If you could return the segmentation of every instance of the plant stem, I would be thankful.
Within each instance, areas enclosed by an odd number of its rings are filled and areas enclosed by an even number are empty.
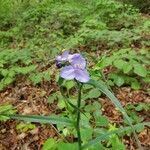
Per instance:
[[[82,150],[81,144],[81,140],[80,127],[80,111],[79,112],[78,110],[80,110],[81,101],[81,94],[82,84],[78,83],[77,82],[78,86],[78,96],[77,107],[78,107],[77,114],[77,120],[76,124],[77,122],[76,126],[78,141],[78,150]]]

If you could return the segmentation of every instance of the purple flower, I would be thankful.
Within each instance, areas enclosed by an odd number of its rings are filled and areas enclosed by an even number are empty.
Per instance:
[[[57,61],[56,60],[56,64],[57,68],[62,68],[63,66],[63,64],[61,62]]]
[[[65,66],[61,71],[61,72],[60,76],[65,79],[68,80],[75,79],[79,81],[84,83],[89,81],[90,78],[88,73],[85,67],[86,67],[86,62],[84,58],[79,54],[74,54],[68,57],[71,57],[69,58],[70,64],[69,66]]]
[[[59,69],[60,68],[64,66],[66,62],[71,62],[72,56],[73,55],[69,54],[69,51],[64,51],[62,55],[56,57],[56,65]]]
[[[56,61],[59,62],[65,62],[69,61],[70,58],[71,60],[72,55],[68,53],[70,52],[68,51],[64,51],[62,55],[56,57]]]

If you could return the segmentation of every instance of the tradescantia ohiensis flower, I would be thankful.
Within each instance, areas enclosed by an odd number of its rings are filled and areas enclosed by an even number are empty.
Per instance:
[[[67,62],[68,62],[71,56],[68,51],[64,51],[66,52],[63,52],[63,54],[56,57],[56,65],[59,69],[60,68]]]
[[[64,51],[62,55],[57,56],[56,59],[57,62],[62,62],[60,63],[64,62],[69,61],[69,57],[73,56],[70,54],[69,55],[69,51]]]
[[[56,60],[56,64],[59,68],[58,64],[62,64],[67,62],[70,64],[65,66],[64,66],[61,71],[60,76],[65,79],[68,80],[76,79],[77,81],[82,82],[84,83],[89,81],[90,77],[89,78],[89,74],[86,69],[86,62],[84,58],[82,57],[83,56],[77,53],[75,54],[69,54],[68,50],[67,52],[66,50],[62,55],[57,57]]]

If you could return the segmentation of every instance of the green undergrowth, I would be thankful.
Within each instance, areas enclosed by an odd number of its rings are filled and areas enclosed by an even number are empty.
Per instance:
[[[27,74],[32,74],[30,78],[35,84],[43,80],[48,79],[49,71],[44,74],[40,73],[41,66],[39,71],[35,71],[36,65],[40,66],[50,64],[55,55],[59,53],[63,49],[74,49],[83,47],[86,51],[89,50],[94,52],[99,51],[109,51],[136,46],[140,48],[149,46],[147,34],[150,24],[148,20],[144,19],[138,11],[138,9],[133,8],[132,5],[123,5],[125,4],[113,0],[107,1],[103,0],[85,1],[83,0],[79,2],[73,0],[69,1],[56,1],[52,0],[34,1],[35,0],[24,1],[0,0],[1,7],[0,12],[1,23],[0,26],[0,52],[1,62],[0,75],[1,85],[0,89],[2,89],[14,81],[18,74],[26,75]],[[139,86],[135,79],[132,85],[136,90]],[[117,85],[122,85],[125,81],[119,77],[120,78]],[[124,77],[128,71],[123,72]],[[117,67],[119,72],[122,69]],[[112,76],[108,78],[116,78]]]
[[[113,0],[83,0],[79,1],[71,0],[27,0],[29,1],[0,0],[0,85],[0,90],[3,90],[16,81],[21,78],[28,80],[33,84],[37,84],[43,81],[55,80],[57,75],[54,74],[54,58],[64,49],[72,51],[80,52],[87,57],[88,69],[92,78],[98,81],[104,80],[109,87],[118,86],[128,86],[135,90],[142,89],[148,93],[149,89],[143,89],[144,86],[149,84],[150,80],[150,75],[149,68],[150,62],[149,49],[149,35],[150,21],[141,14],[139,10],[130,4],[126,4]],[[122,141],[124,135],[131,136],[131,129],[129,132],[127,125],[127,121],[122,119],[122,124],[116,124],[109,119],[103,112],[103,106],[100,97],[104,95],[98,89],[86,84],[83,88],[81,108],[83,111],[81,114],[81,132],[84,148],[88,147],[88,144],[97,143],[93,146],[87,149],[92,150],[105,149],[116,150],[119,146],[120,150],[124,150],[125,146]],[[59,91],[53,92],[48,98],[48,103],[51,104],[55,102],[61,113],[57,115],[57,118],[51,116],[51,118],[47,117],[24,116],[23,120],[29,120],[35,122],[48,123],[57,124],[57,130],[64,138],[72,135],[76,140],[77,136],[70,120],[75,120],[75,109],[70,106],[66,106],[64,99]],[[130,117],[135,129],[138,133],[144,129],[144,125],[139,124],[145,119],[137,114],[143,111],[148,112],[150,108],[148,104],[142,103],[133,105],[129,103],[125,108],[127,113]],[[56,140],[50,138],[44,143],[43,150],[54,149],[62,150],[62,146],[66,150],[71,148],[76,150],[77,143],[66,143],[61,139]],[[74,105],[76,105],[76,87],[73,81],[65,81],[63,84],[66,96],[72,95],[69,100]],[[14,115],[13,119],[21,118],[21,116],[14,116],[16,112],[11,105],[0,106],[0,113],[4,113],[5,115],[0,116],[0,121],[5,121]],[[21,123],[16,126],[17,132],[27,132],[37,127],[32,124]],[[72,116],[68,114],[67,108],[71,112]],[[70,127],[64,126],[64,123]],[[68,116],[68,118],[60,118]],[[88,128],[91,124],[92,128]],[[123,128],[123,133],[121,132]]]
[[[112,69],[105,76],[107,80],[107,82],[110,86],[114,86],[114,85],[119,87],[123,85],[126,86],[131,86],[131,88],[136,90],[142,88],[142,85],[145,84],[149,84],[150,82],[150,73],[148,69],[148,67],[150,64],[150,58],[149,51],[145,49],[142,49],[138,51],[137,51],[133,49],[130,48],[126,49],[121,49],[113,52],[113,53],[106,55],[101,56],[100,60],[99,58],[98,61],[98,62],[94,68],[95,74],[97,77],[98,75],[98,71],[107,69],[108,68]],[[101,78],[101,76],[103,75],[99,74]]]
[[[0,89],[2,89],[11,83],[15,80],[16,75],[21,74],[34,74],[30,78],[35,84],[38,83],[44,79],[45,80],[50,73],[48,73],[37,75],[40,71],[33,72],[36,65],[40,66],[50,64],[52,59],[63,49],[70,49],[74,50],[83,47],[85,51],[89,50],[94,52],[99,51],[108,51],[116,50],[133,46],[141,48],[149,46],[147,34],[150,25],[149,21],[143,18],[137,9],[133,8],[132,5],[123,5],[125,4],[113,0],[107,1],[103,0],[85,1],[83,0],[79,2],[73,0],[69,1],[56,1],[52,0],[34,1],[35,0],[24,1],[0,0],[1,7],[0,12],[1,23],[0,26],[0,50],[1,64],[0,69],[1,81],[1,85]],[[140,86],[135,81],[132,86],[136,88]],[[120,87],[125,81],[120,78],[121,83],[117,83]],[[3,55],[8,56],[5,59]]]

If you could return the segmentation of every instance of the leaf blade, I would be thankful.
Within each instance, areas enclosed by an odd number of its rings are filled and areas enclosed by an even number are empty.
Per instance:
[[[49,117],[51,116],[46,116],[30,115],[17,115],[19,114],[12,115],[4,114],[0,114],[0,115],[5,116],[7,116],[11,118],[11,119],[15,119],[29,122],[34,122],[46,124],[61,124],[69,126],[73,126],[73,121],[69,120],[68,118],[57,116]]]

